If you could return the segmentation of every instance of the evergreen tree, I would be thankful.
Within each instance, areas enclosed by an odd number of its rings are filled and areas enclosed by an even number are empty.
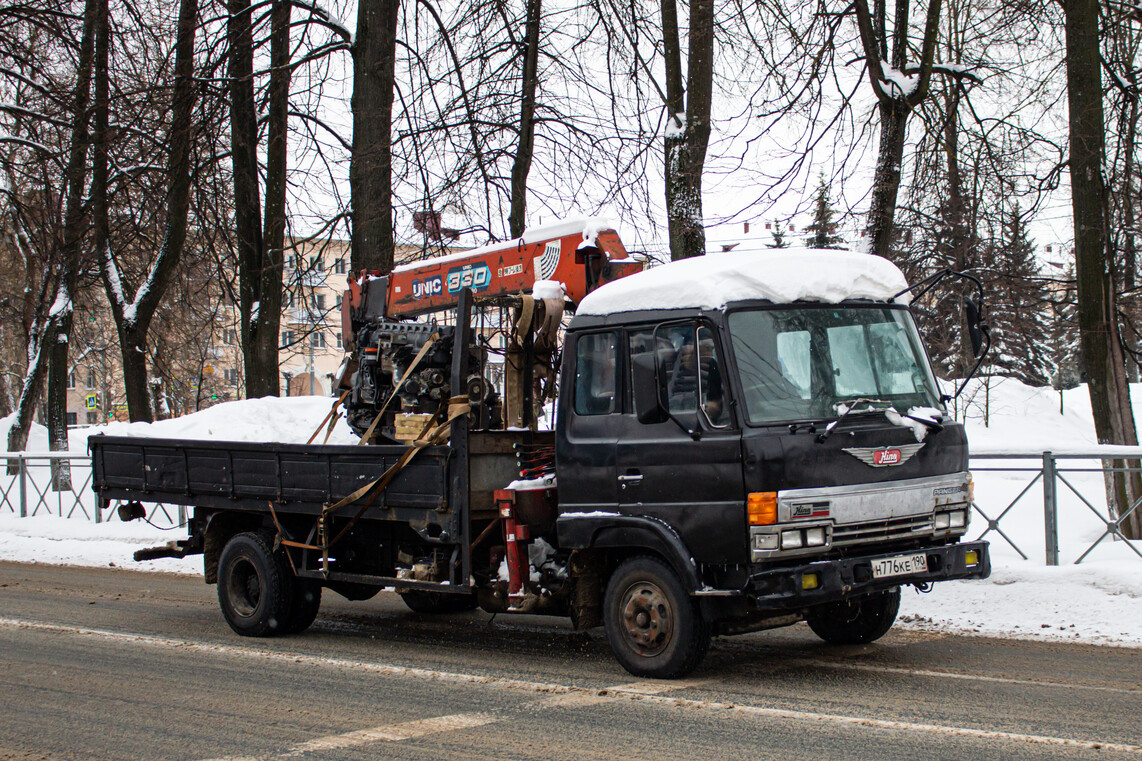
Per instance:
[[[772,234],[773,240],[768,246],[770,248],[785,248],[789,245],[785,237],[785,232],[780,222],[774,222]]]
[[[1048,290],[1050,303],[1047,311],[1048,323],[1047,352],[1051,368],[1051,386],[1058,391],[1074,388],[1081,382],[1079,358],[1079,341],[1077,319],[1077,298],[1073,264],[1068,264],[1060,281],[1056,281]]]
[[[832,221],[835,213],[829,194],[829,189],[823,174],[819,177],[819,182],[814,204],[813,222],[804,229],[811,234],[805,241],[809,247],[819,249],[845,249],[845,240],[836,234],[836,223]]]
[[[989,316],[995,346],[991,365],[1001,374],[1012,376],[1029,385],[1044,386],[1049,384],[1056,370],[1051,351],[1052,323],[1049,306],[1052,302],[1035,256],[1034,245],[1028,235],[1025,220],[1017,205],[1003,215],[1001,238],[993,248],[994,262],[988,276],[991,306]]]

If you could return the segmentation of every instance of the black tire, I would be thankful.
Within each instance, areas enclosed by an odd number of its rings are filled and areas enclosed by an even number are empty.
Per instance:
[[[684,676],[698,666],[708,649],[711,633],[709,625],[704,621],[700,608],[687,593],[675,572],[660,559],[649,557],[636,557],[624,561],[611,576],[607,586],[604,603],[604,624],[608,642],[616,658],[625,669],[635,676],[666,679]]]
[[[283,632],[290,619],[293,590],[293,578],[274,555],[271,540],[261,533],[245,532],[236,535],[227,542],[220,556],[218,574],[218,596],[221,609],[228,624],[239,635],[256,637],[273,636]]]
[[[287,623],[281,631],[285,634],[295,634],[306,630],[314,621],[320,608],[322,588],[318,583],[310,579],[294,578],[291,608]]]
[[[402,599],[408,608],[417,613],[432,615],[462,612],[473,610],[479,605],[475,594],[450,594],[418,590],[412,590],[400,593]]]
[[[884,636],[891,628],[897,616],[900,602],[900,590],[898,587],[888,591],[848,601],[829,604],[809,609],[806,613],[806,621],[813,632],[825,641],[834,644],[863,644],[872,642]]]

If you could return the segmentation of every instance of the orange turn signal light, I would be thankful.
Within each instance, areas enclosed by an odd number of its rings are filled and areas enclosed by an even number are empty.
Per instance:
[[[748,494],[747,503],[748,522],[750,526],[773,525],[777,523],[777,492],[756,492]]]

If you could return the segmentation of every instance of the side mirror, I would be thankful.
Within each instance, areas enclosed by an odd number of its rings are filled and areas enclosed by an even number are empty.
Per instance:
[[[979,307],[969,298],[965,298],[964,303],[968,325],[968,335],[972,348],[973,356],[980,357],[982,351],[983,339],[981,328],[981,316]]]
[[[666,396],[664,378],[658,371],[655,356],[651,351],[632,355],[631,362],[633,394],[635,413],[639,422],[645,424],[665,422],[669,417],[663,401]]]

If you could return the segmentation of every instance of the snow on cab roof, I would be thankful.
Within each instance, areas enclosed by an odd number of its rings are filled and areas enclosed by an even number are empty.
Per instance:
[[[896,266],[882,257],[857,252],[789,247],[760,251],[714,253],[657,266],[602,286],[585,297],[576,310],[577,315],[604,315],[619,312],[671,309],[718,309],[733,301],[760,300],[782,303],[804,300],[834,303],[849,299],[889,300],[908,286],[905,278]],[[908,294],[896,298],[897,303],[908,304]]]

